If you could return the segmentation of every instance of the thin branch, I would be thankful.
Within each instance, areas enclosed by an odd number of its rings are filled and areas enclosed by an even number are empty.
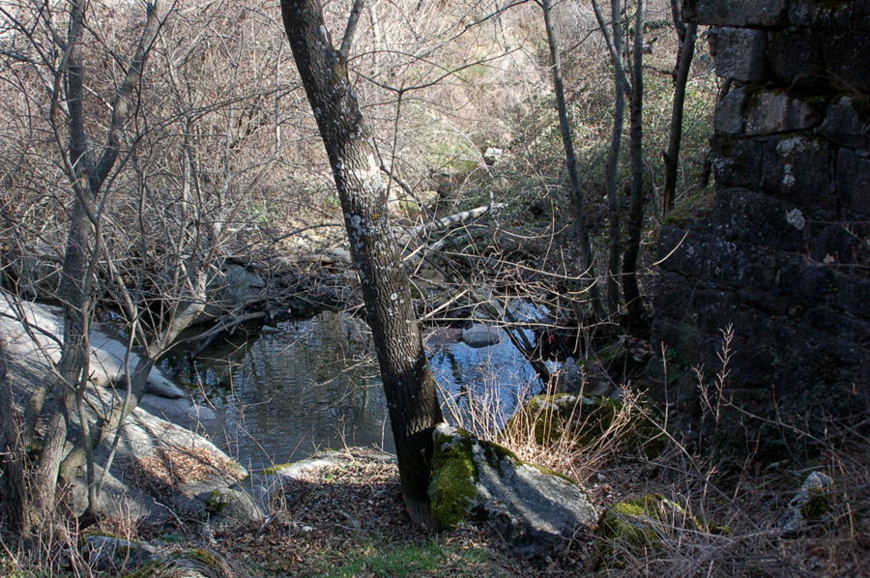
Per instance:
[[[597,0],[592,0],[592,5],[596,19],[599,25],[616,71],[617,76],[626,94],[630,95],[633,89],[631,84],[625,72],[620,53],[615,45],[609,29],[603,17]]]
[[[145,62],[157,36],[165,21],[166,14],[156,0],[146,4],[147,17],[145,25],[137,47],[123,80],[117,91],[112,108],[112,115],[104,151],[97,165],[95,178],[102,183],[114,165],[120,150],[120,131],[128,119],[131,103],[130,97],[133,91],[140,81]]]
[[[355,0],[351,10],[346,28],[339,49],[339,54],[343,61],[347,62],[349,55],[354,34],[356,30],[360,15],[365,4],[365,0]]]

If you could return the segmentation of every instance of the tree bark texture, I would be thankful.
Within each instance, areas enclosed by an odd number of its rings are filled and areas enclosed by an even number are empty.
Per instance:
[[[614,116],[611,135],[611,142],[607,157],[606,176],[610,235],[607,286],[607,300],[609,312],[614,315],[619,310],[620,294],[620,285],[619,280],[622,251],[622,234],[618,193],[618,172],[625,112],[625,86],[614,64]],[[622,13],[620,0],[611,0],[611,22],[614,54],[622,55],[623,35],[621,19]],[[596,4],[596,12],[599,16],[599,23],[606,31],[606,25],[598,12]]]
[[[409,279],[404,269],[388,220],[385,183],[382,179],[373,140],[365,123],[348,76],[345,58],[334,48],[323,18],[319,0],[282,0],[282,17],[292,52],[327,153],[342,207],[353,260],[361,281],[368,322],[372,331],[396,445],[403,493],[410,515],[419,523],[428,524],[429,517],[427,493],[433,444],[432,432],[442,418],[434,381],[425,356],[413,306]]]
[[[26,435],[22,417],[16,409],[15,393],[7,376],[6,354],[3,343],[0,341],[0,491],[3,506],[1,519],[5,520],[6,529],[13,534],[25,537],[27,529],[33,526],[34,511],[29,506],[25,465],[26,461]]]
[[[35,409],[45,426],[41,452],[32,469],[30,499],[40,517],[49,518],[56,509],[56,487],[59,474],[76,475],[82,461],[77,456],[90,455],[90,444],[98,441],[91,438],[89,424],[83,421],[83,396],[87,381],[89,353],[89,332],[94,304],[95,267],[101,253],[100,216],[100,196],[103,186],[116,164],[121,148],[121,134],[134,109],[132,95],[140,81],[145,62],[165,16],[165,5],[157,0],[146,3],[146,19],[134,53],[128,63],[121,83],[116,89],[103,147],[94,147],[86,129],[86,71],[83,42],[87,1],[68,0],[69,18],[66,38],[62,47],[65,53],[64,65],[57,71],[62,77],[69,138],[65,169],[73,190],[73,195],[59,293],[64,305],[64,339],[57,374],[51,377],[51,386],[44,402],[37,400]],[[90,504],[96,499],[92,460],[88,458],[88,495]],[[63,466],[65,447],[70,440],[76,448],[71,462]]]

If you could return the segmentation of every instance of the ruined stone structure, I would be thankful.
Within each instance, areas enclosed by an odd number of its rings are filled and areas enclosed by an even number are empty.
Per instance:
[[[661,236],[661,257],[671,254],[661,265],[656,286],[654,340],[667,344],[676,359],[717,371],[722,328],[732,323],[736,334],[729,395],[750,410],[818,425],[820,415],[832,415],[848,420],[866,413],[870,339],[870,89],[870,3],[865,0],[686,0],[687,17],[708,26],[717,73],[726,82],[715,116],[715,131],[711,140],[716,188],[715,202],[708,216],[698,222],[667,225]],[[697,395],[685,389],[682,396]]]

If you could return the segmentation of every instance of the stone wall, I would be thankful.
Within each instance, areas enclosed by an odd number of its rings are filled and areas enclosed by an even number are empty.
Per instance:
[[[668,345],[675,360],[717,370],[722,328],[732,323],[735,333],[730,395],[753,411],[812,421],[824,413],[842,417],[866,414],[870,332],[870,121],[870,1],[859,0],[685,0],[688,17],[710,28],[711,51],[725,86],[715,114],[715,132],[711,140],[716,188],[715,204],[705,219],[689,224],[665,226],[661,239],[661,256],[672,254],[660,265],[655,292],[654,340]],[[684,397],[696,394],[686,388]]]

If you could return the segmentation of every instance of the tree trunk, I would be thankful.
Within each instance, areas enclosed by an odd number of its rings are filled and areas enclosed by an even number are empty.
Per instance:
[[[134,108],[132,93],[139,84],[147,57],[163,22],[165,4],[154,0],[146,5],[146,20],[134,54],[128,64],[122,82],[115,91],[104,146],[96,148],[86,131],[85,94],[85,67],[83,39],[87,1],[69,0],[69,19],[66,39],[62,46],[66,64],[57,72],[63,77],[69,135],[68,155],[64,160],[66,173],[73,190],[73,196],[59,294],[63,301],[65,326],[62,351],[56,375],[50,376],[51,384],[46,401],[36,400],[34,408],[45,425],[41,452],[29,475],[31,486],[29,495],[39,516],[48,519],[57,509],[56,488],[59,475],[75,476],[82,462],[79,456],[86,455],[89,508],[95,501],[94,467],[90,452],[94,441],[89,423],[84,418],[84,389],[87,385],[88,366],[90,355],[89,335],[94,305],[95,268],[101,255],[100,210],[101,189],[115,166],[121,147],[121,134]],[[66,443],[71,441],[76,449],[69,464],[63,464]]]
[[[26,433],[22,417],[16,409],[15,393],[7,377],[6,353],[2,342],[0,342],[0,483],[0,494],[3,506],[1,518],[5,520],[6,528],[11,534],[26,538],[29,530],[34,524],[34,512],[28,499],[26,471]]]
[[[616,315],[619,307],[620,293],[619,275],[622,252],[622,236],[618,190],[618,173],[625,109],[625,86],[614,66],[614,116],[611,137],[611,143],[607,158],[606,177],[610,235],[607,284],[607,300],[609,312]],[[614,51],[618,56],[622,54],[623,35],[621,19],[621,0],[611,0],[611,20]],[[607,26],[600,18],[599,22],[602,27]]]
[[[673,208],[674,204],[680,150],[681,145],[684,107],[686,88],[692,61],[694,56],[695,44],[697,33],[697,24],[693,23],[685,25],[681,21],[675,24],[678,31],[682,30],[677,63],[674,79],[675,84],[671,118],[668,150],[664,154],[665,180],[662,211],[664,216]]]
[[[385,188],[372,138],[365,123],[347,73],[346,61],[334,47],[324,21],[319,0],[281,0],[283,20],[292,52],[327,153],[342,206],[354,264],[360,277],[368,322],[371,326],[397,450],[403,495],[410,515],[416,523],[431,524],[427,494],[433,445],[432,433],[442,416],[414,312],[409,279],[405,271],[388,221]]]
[[[562,76],[560,51],[552,19],[550,0],[542,0],[541,5],[543,13],[549,48],[554,87],[567,168],[571,185],[571,191],[574,202],[575,220],[575,230],[579,242],[582,261],[580,268],[582,275],[590,275],[592,282],[589,289],[594,313],[599,320],[605,318],[605,311],[601,301],[595,270],[594,257],[584,209],[584,197],[580,179],[570,122],[568,115]]]
[[[643,33],[645,0],[637,0],[632,57],[632,87],[630,107],[631,190],[631,202],[629,214],[627,244],[623,259],[623,288],[628,314],[627,321],[629,328],[636,332],[645,333],[644,309],[637,278],[637,272],[644,213],[644,183],[643,142]]]

